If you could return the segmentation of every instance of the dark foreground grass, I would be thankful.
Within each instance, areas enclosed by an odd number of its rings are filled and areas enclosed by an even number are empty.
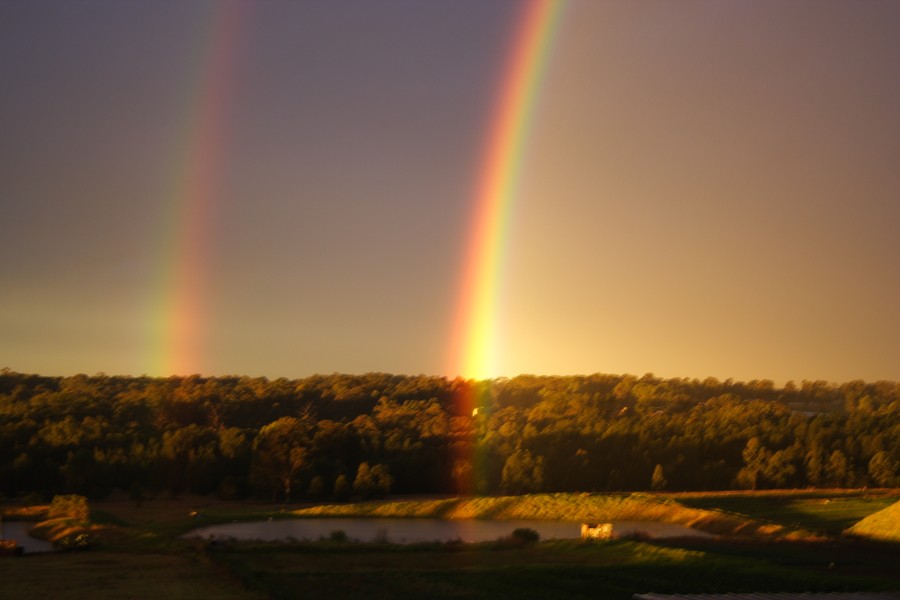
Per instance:
[[[64,553],[0,558],[0,598],[71,600],[101,600],[144,599],[189,600],[212,598],[224,600],[261,600],[265,595],[245,588],[202,554],[188,552],[170,553],[130,553],[98,551],[79,553]]]
[[[220,546],[210,550],[211,556],[251,589],[265,592],[277,599],[287,598],[336,600],[361,597],[393,599],[510,598],[522,599],[573,598],[629,598],[638,592],[699,593],[726,592],[876,590],[900,590],[900,583],[882,571],[868,572],[835,571],[820,554],[782,563],[764,557],[765,549],[736,546],[720,553],[712,547],[687,549],[622,540],[604,543],[548,542],[532,547],[516,548],[485,544],[455,547],[438,545],[410,547],[345,544],[248,545],[240,544]],[[805,553],[802,546],[795,551]]]

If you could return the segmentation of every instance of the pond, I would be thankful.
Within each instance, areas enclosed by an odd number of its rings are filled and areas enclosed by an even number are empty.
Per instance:
[[[491,541],[510,535],[516,528],[529,528],[537,531],[542,539],[576,539],[581,537],[581,522],[537,520],[448,520],[424,518],[309,518],[304,519],[277,520],[221,524],[194,529],[185,536],[212,539],[227,539],[273,541],[293,539],[313,541],[329,537],[333,532],[343,531],[348,539],[362,542],[387,541],[395,543],[442,542],[457,540],[469,543]],[[707,533],[676,524],[634,521],[622,521],[613,524],[613,535],[628,535],[635,532],[641,532],[651,537],[712,536]]]
[[[36,523],[21,521],[0,521],[0,540],[12,540],[16,541],[17,545],[23,548],[23,553],[50,552],[54,551],[53,543],[33,537],[28,532]]]

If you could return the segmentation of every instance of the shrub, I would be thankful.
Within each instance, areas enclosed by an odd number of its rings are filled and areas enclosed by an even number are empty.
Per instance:
[[[512,533],[512,540],[523,545],[527,545],[537,543],[541,537],[538,532],[530,528],[517,528]]]
[[[59,550],[64,552],[83,551],[91,549],[95,545],[95,541],[88,533],[81,533],[67,536],[56,542],[56,545]]]
[[[58,495],[53,497],[48,512],[49,518],[67,518],[85,521],[89,516],[89,509],[87,499],[83,496],[72,494],[70,495]]]
[[[329,537],[330,541],[344,543],[348,541],[348,536],[344,530],[336,530],[331,532]]]

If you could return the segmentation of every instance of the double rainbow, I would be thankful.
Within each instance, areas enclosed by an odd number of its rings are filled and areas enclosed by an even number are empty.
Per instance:
[[[481,171],[474,196],[473,222],[460,293],[459,309],[453,329],[455,337],[451,344],[452,362],[450,372],[472,379],[483,379],[498,376],[498,337],[497,324],[499,311],[500,281],[511,213],[518,190],[530,130],[534,117],[542,82],[565,5],[565,0],[531,0],[523,2],[506,66],[503,72],[485,145]]]
[[[157,297],[153,299],[150,361],[148,372],[161,375],[197,373],[203,370],[205,315],[211,226],[225,136],[243,8],[249,4],[236,0],[211,4],[210,26],[195,70],[197,82],[186,118],[186,135],[181,144],[172,188],[167,195],[166,222]],[[513,40],[495,99],[474,196],[474,209],[451,345],[451,371],[471,380],[497,376],[498,335],[497,330],[498,301],[507,232],[541,84],[566,0],[523,0],[513,32]]]

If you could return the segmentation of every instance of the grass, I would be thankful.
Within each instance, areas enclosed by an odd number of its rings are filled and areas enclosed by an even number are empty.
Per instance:
[[[94,600],[147,599],[191,600],[199,598],[215,598],[223,600],[255,600],[266,598],[264,594],[246,590],[236,582],[225,576],[224,572],[202,555],[180,553],[172,554],[93,551],[93,552],[37,555],[0,560],[0,579],[3,583],[3,598],[52,598],[56,600],[80,600],[88,597]]]
[[[240,521],[265,520],[269,518],[290,518],[291,512],[302,505],[276,505],[252,501],[224,501],[211,497],[187,495],[176,498],[171,498],[147,500],[139,505],[130,500],[116,499],[92,503],[92,520],[102,519],[105,523],[134,528],[156,535],[172,537],[180,535],[197,527],[217,523]]]
[[[677,496],[678,502],[686,506],[707,510],[718,510],[778,524],[785,527],[807,530],[829,536],[835,536],[862,519],[896,502],[900,495],[896,491],[836,490],[784,492],[786,491],[713,494],[686,494]]]
[[[42,520],[47,517],[48,505],[27,506],[9,505],[4,505],[0,507],[0,519],[22,521],[37,521]]]
[[[881,510],[866,517],[849,529],[848,533],[857,536],[873,539],[897,542],[900,542],[900,501],[895,503]]]
[[[543,494],[514,497],[391,501],[321,506],[280,506],[251,502],[226,502],[196,497],[149,500],[140,506],[123,499],[92,504],[89,528],[101,543],[93,551],[0,559],[3,596],[68,598],[214,598],[254,600],[258,598],[435,598],[629,598],[636,592],[696,593],[726,591],[900,590],[900,545],[832,538],[811,542],[802,529],[833,530],[900,497],[900,493],[853,492],[705,494]],[[337,541],[283,544],[242,543],[208,544],[180,539],[181,534],[196,526],[228,521],[325,515],[466,518],[544,518],[562,520],[656,520],[683,524],[730,535],[721,539],[650,543],[622,540],[609,542],[551,541],[525,547],[507,543],[390,545],[356,544]],[[44,527],[63,532],[68,524],[47,522]],[[20,515],[40,520],[40,509],[31,509]],[[13,506],[0,508],[7,517],[19,517]],[[885,516],[896,525],[898,518],[892,513]]]
[[[689,549],[622,540],[609,542],[551,541],[533,547],[514,549],[491,543],[465,546],[429,545],[410,547],[359,545],[302,544],[290,545],[240,544],[213,549],[210,556],[225,566],[250,589],[264,591],[276,598],[336,599],[341,598],[485,598],[629,598],[638,592],[705,593],[732,591],[814,591],[896,589],[900,584],[881,573],[830,572],[820,556],[784,565],[765,557],[765,550],[758,550],[759,558],[716,552],[713,546],[702,549]]]
[[[749,517],[687,506],[661,495],[637,494],[537,494],[518,496],[438,499],[432,500],[394,500],[390,501],[324,505],[295,510],[293,514],[302,517],[423,517],[451,519],[542,519],[588,522],[622,520],[657,521],[679,524],[722,535],[784,536],[805,537],[810,535],[799,528],[768,522],[761,522]]]

